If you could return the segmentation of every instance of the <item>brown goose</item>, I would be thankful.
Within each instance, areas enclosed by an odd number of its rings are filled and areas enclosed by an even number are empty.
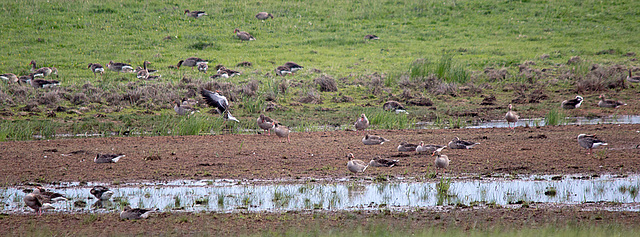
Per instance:
[[[630,69],[628,69],[629,74],[626,79],[628,81],[632,83],[640,83],[640,76],[632,76],[632,70]]]
[[[35,188],[32,192],[26,195],[23,199],[26,205],[35,211],[40,215],[42,214],[42,211],[50,209],[56,209],[51,205],[51,200],[41,194],[41,192],[39,188]]]
[[[288,67],[291,71],[293,73],[294,73],[304,68],[304,67],[296,63],[289,61],[284,64],[284,66]]]
[[[575,99],[567,100],[563,100],[565,101],[561,102],[561,107],[564,109],[575,109],[580,107],[582,102],[583,102],[583,97],[582,97],[578,95],[578,96],[575,97]]]
[[[184,11],[184,15],[185,14],[190,17],[196,18],[196,19],[200,17],[208,15],[206,12],[202,11],[191,11],[187,9],[187,10]]]
[[[144,61],[143,64],[143,69],[138,71],[136,76],[139,80],[140,79],[146,80],[149,76],[149,71],[147,69],[147,65],[151,63],[147,61]]]
[[[117,62],[115,62],[112,60],[107,64],[107,68],[118,73],[123,72],[130,72],[134,70],[134,68],[129,64]]]
[[[379,38],[378,36],[370,34],[366,35],[365,35],[364,39],[367,40],[378,40]]]
[[[90,194],[91,194],[95,197],[100,200],[109,200],[112,196],[114,194],[112,190],[111,192],[107,187],[101,186],[95,186],[90,190]]]
[[[236,32],[236,36],[243,41],[247,41],[256,40],[252,35],[247,32],[243,31],[240,31],[237,27],[234,31],[235,34]]]
[[[115,163],[120,159],[126,156],[122,154],[97,154],[93,161],[96,163]]]
[[[292,74],[292,73],[291,69],[285,66],[278,66],[275,70],[276,75],[283,76],[285,76],[287,74]]]
[[[404,141],[397,147],[397,151],[400,152],[411,152],[416,151],[416,150],[418,146],[417,144],[406,143],[408,142]]]
[[[0,74],[0,79],[5,80],[9,83],[9,84],[18,82],[19,81],[17,76],[15,74],[11,73]]]
[[[260,12],[254,16],[256,17],[256,18],[260,20],[264,20],[263,21],[269,18],[272,18],[273,20],[273,15],[269,13],[265,12]]]
[[[368,165],[368,164],[362,161],[363,160],[354,159],[354,155],[351,153],[350,152],[347,156],[348,160],[347,166],[348,170],[354,173],[362,173],[367,169]]]
[[[152,214],[159,210],[157,209],[148,209],[136,208],[132,208],[129,206],[125,206],[123,210],[120,214],[120,218],[123,219],[135,220],[136,219],[145,219],[147,218]]]
[[[468,141],[461,140],[457,137],[456,136],[453,140],[448,143],[448,147],[451,149],[470,149],[476,145],[481,144]]]
[[[270,130],[274,128],[275,128],[275,121],[273,120],[269,117],[264,115],[265,114],[260,114],[259,118],[257,119],[257,123],[260,128],[266,131],[268,131],[268,135],[270,135]]]
[[[378,167],[392,167],[398,164],[399,160],[393,160],[381,158],[379,155],[377,158],[373,159],[369,162],[369,166]]]
[[[290,138],[289,136],[290,132],[288,128],[284,126],[283,126],[277,122],[274,123],[274,127],[273,129],[277,136],[281,138],[287,138],[287,142],[290,143]]]
[[[383,104],[383,109],[386,110],[405,110],[405,109],[399,102],[395,101],[388,101]]]
[[[199,65],[198,63],[197,69],[198,71],[203,72],[206,74],[208,69],[208,64],[206,63],[200,63]]]
[[[192,67],[192,70],[197,66],[200,64],[205,63],[203,64],[208,64],[207,60],[195,57],[190,57],[184,60],[180,60],[177,65],[177,68],[180,68],[180,66],[185,66]]]
[[[159,70],[147,68],[147,71],[150,75],[155,73]],[[144,67],[139,66],[138,65],[134,71],[136,74],[145,68],[142,68]],[[151,64],[150,62],[149,64]]]
[[[69,200],[63,195],[62,194],[49,191],[47,191],[42,187],[38,186],[37,189],[39,189],[39,194],[46,198],[48,200],[52,202],[65,201]]]
[[[441,151],[441,150],[446,148],[446,146],[441,145],[427,144],[426,146],[422,140],[419,145],[416,147],[415,151],[418,153],[432,153],[435,151]]]
[[[229,104],[227,98],[224,96],[219,94],[219,91],[213,92],[209,91],[205,89],[201,89],[201,94],[205,100],[206,103],[210,106],[215,107],[218,112],[218,113],[223,114],[223,118],[225,121],[228,120],[239,122],[236,118],[232,116],[229,110]]]
[[[232,77],[237,75],[241,75],[242,74],[238,71],[237,71],[230,69],[227,68],[222,65],[218,65],[216,66],[217,74],[224,74],[228,75],[224,78]]]
[[[432,154],[432,156],[436,156],[434,162],[436,169],[436,175],[439,168],[440,169],[445,169],[445,173],[446,172],[446,168],[448,168],[450,161],[447,155],[441,155],[439,151],[434,151]]]
[[[36,72],[34,71],[38,70],[36,63],[36,62],[37,61],[33,60],[28,64],[32,66],[30,69],[30,72]]]
[[[55,87],[60,85],[60,82],[58,81],[49,80],[37,79],[31,79],[27,81],[29,82],[32,87],[37,88],[48,88]]]
[[[364,113],[362,114],[361,114],[359,118],[358,118],[354,124],[356,130],[359,131],[364,131],[367,127],[368,129],[369,124],[369,120],[367,118]]]
[[[623,105],[627,105],[627,104],[620,101],[610,100],[608,100],[606,99],[604,94],[602,94],[598,97],[601,99],[598,103],[599,108],[600,107],[609,108],[618,108],[618,107]]]
[[[509,128],[514,129],[515,127],[515,123],[518,121],[519,117],[515,111],[512,111],[512,104],[510,104],[508,105],[509,111],[505,114],[505,118],[508,123]],[[512,123],[514,123],[514,127],[513,128],[509,125]]]
[[[174,111],[179,115],[186,115],[188,114],[191,115],[198,111],[197,110],[191,106],[183,104],[183,103],[176,101],[174,103]]]
[[[94,74],[94,75],[97,79],[97,75],[98,73],[102,76],[104,72],[104,69],[102,65],[97,63],[89,63],[87,68],[91,69],[91,70]]]
[[[591,154],[592,149],[600,146],[604,146],[608,145],[607,143],[599,139],[594,135],[579,134],[577,138],[578,142],[581,147],[589,149],[589,152],[586,154]]]
[[[365,137],[363,137],[362,141],[364,145],[380,145],[384,143],[384,142],[391,141],[389,140],[379,136],[372,135],[366,134]]]

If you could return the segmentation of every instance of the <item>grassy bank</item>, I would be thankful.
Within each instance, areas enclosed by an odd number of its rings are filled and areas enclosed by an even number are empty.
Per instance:
[[[204,1],[189,3],[170,1],[11,1],[0,2],[0,29],[7,38],[0,43],[0,73],[29,74],[29,61],[36,60],[39,66],[57,66],[62,86],[56,89],[40,90],[14,85],[0,84],[0,101],[3,119],[0,123],[0,140],[29,140],[35,135],[47,136],[52,133],[117,133],[124,131],[165,134],[168,130],[188,134],[212,131],[245,131],[255,129],[254,119],[263,111],[287,125],[303,130],[318,126],[351,124],[360,112],[382,113],[381,104],[388,100],[397,100],[406,105],[409,112],[408,118],[393,118],[391,114],[373,122],[374,128],[411,128],[414,121],[471,121],[500,118],[506,105],[516,98],[525,97],[517,107],[523,115],[542,117],[562,100],[571,98],[578,93],[595,102],[600,93],[615,94],[615,99],[628,100],[636,97],[636,91],[618,83],[626,74],[626,69],[638,65],[634,53],[640,51],[638,42],[640,3],[633,1],[602,2],[598,1],[393,1],[379,0],[356,2],[325,0],[310,2],[284,1]],[[184,98],[202,99],[197,92],[202,88],[219,90],[231,100],[233,114],[243,121],[232,128],[219,125],[195,125],[207,121],[183,122],[184,118],[173,118],[170,102]],[[87,68],[87,63],[100,63],[105,66],[109,60],[139,65],[147,59],[162,77],[156,81],[140,81],[132,74],[119,74],[109,71],[97,79]],[[216,63],[241,71],[242,75],[226,79],[215,79],[186,67],[174,70],[167,67],[192,56],[208,59],[212,68]],[[276,77],[273,70],[288,61],[297,62],[306,68],[292,76]],[[258,40],[243,43],[232,33],[235,28],[250,32]],[[183,14],[185,9],[208,11],[208,15],[197,20]],[[483,95],[493,95],[497,99],[493,107],[479,106]],[[275,18],[262,22],[253,16],[260,11],[269,11]],[[168,126],[147,120],[154,115],[163,117]],[[537,101],[529,98],[536,90],[548,97]],[[367,41],[362,38],[367,34],[376,34],[381,40]],[[621,113],[637,113],[637,103],[628,103],[631,108]],[[96,125],[91,116],[107,114],[98,121],[107,125]],[[35,127],[15,135],[14,127]],[[599,111],[585,111],[569,115],[585,116]],[[242,61],[252,62],[250,67],[235,66]],[[600,69],[593,69],[592,64],[598,64]],[[475,109],[475,117],[468,113]]]

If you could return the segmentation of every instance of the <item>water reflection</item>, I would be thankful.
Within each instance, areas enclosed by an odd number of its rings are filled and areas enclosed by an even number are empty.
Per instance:
[[[152,208],[156,207],[162,210],[231,212],[239,210],[260,211],[279,211],[320,209],[327,210],[344,210],[382,208],[409,208],[448,205],[470,205],[481,203],[492,205],[506,205],[515,203],[532,202],[574,204],[590,202],[604,202],[631,203],[638,202],[638,191],[640,187],[640,175],[621,178],[606,176],[585,180],[566,177],[560,180],[553,180],[549,177],[511,180],[451,180],[446,189],[438,182],[396,182],[378,183],[346,182],[322,184],[240,184],[235,181],[230,182],[206,181],[179,181],[163,184],[155,184],[151,183],[110,187],[114,194],[112,201],[100,201],[91,198],[89,191],[91,187],[69,184],[65,187],[58,187],[53,190],[62,193],[72,200],[55,203],[56,211],[71,212],[115,212],[127,204],[135,207]],[[0,201],[5,204],[0,207],[2,213],[31,212],[22,202],[22,198],[26,195],[19,186],[0,188]],[[73,205],[79,200],[84,201],[87,205]]]

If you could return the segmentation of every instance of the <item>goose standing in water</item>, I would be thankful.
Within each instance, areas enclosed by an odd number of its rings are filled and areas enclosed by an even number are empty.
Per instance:
[[[435,151],[440,151],[446,147],[447,146],[430,144],[425,145],[423,141],[421,141],[419,145],[416,147],[415,151],[418,153],[432,153]]]
[[[368,165],[368,164],[362,161],[363,160],[354,159],[354,155],[351,153],[350,152],[347,156],[348,160],[347,166],[348,170],[354,173],[362,173],[367,169]]]
[[[618,107],[623,105],[627,105],[627,104],[620,101],[610,100],[608,100],[606,99],[604,94],[602,94],[598,97],[601,99],[598,103],[599,108],[600,107],[609,108],[618,108]]]
[[[397,151],[400,152],[411,152],[416,151],[416,150],[418,146],[417,144],[408,143],[405,141],[404,141],[397,147]]]
[[[599,139],[594,135],[579,134],[577,138],[578,142],[581,147],[589,149],[589,152],[586,154],[591,154],[592,149],[600,146],[604,146],[608,145],[607,143]]]
[[[107,64],[107,68],[118,73],[123,72],[130,72],[134,70],[134,68],[129,64],[117,62],[115,62],[112,60]]]
[[[260,12],[254,16],[256,17],[256,18],[263,21],[269,18],[274,18],[272,14],[265,12]]]
[[[201,89],[201,94],[205,100],[206,103],[210,106],[215,107],[218,112],[219,113],[223,115],[223,119],[232,121],[239,122],[239,120],[232,116],[229,110],[229,105],[228,101],[226,97],[219,94],[219,91],[213,92],[209,91],[205,89]]]
[[[101,186],[95,186],[90,190],[90,194],[91,194],[99,200],[109,200],[112,196],[114,194],[112,190],[111,192],[107,187]]]
[[[439,151],[434,151],[432,154],[432,156],[436,156],[434,162],[436,169],[436,173],[437,175],[438,169],[445,169],[445,173],[449,165],[450,161],[447,155],[441,155]]]
[[[356,131],[363,131],[363,133],[365,129],[368,128],[369,124],[369,120],[367,118],[364,113],[362,114],[361,114],[359,118],[358,118],[354,124]]]
[[[118,162],[118,160],[126,156],[122,154],[97,154],[95,158],[94,157],[94,162],[99,164],[102,163],[114,163]]]
[[[234,31],[235,34],[236,32],[236,36],[243,41],[249,41],[256,40],[256,38],[252,36],[252,35],[247,32],[243,31],[240,31],[237,27]]]
[[[561,104],[561,107],[564,109],[575,109],[580,107],[584,99],[579,95],[575,97],[575,99],[568,100],[564,100]]]
[[[265,114],[260,114],[260,115],[257,120],[257,123],[260,128],[268,132],[268,135],[270,135],[270,133],[271,129],[275,128],[275,121],[269,117],[264,115]]]
[[[51,205],[51,200],[42,195],[41,196],[40,190],[39,188],[35,188],[32,192],[26,195],[23,199],[26,205],[35,211],[40,215],[42,214],[42,211],[50,209],[54,209],[56,208]]]
[[[448,143],[448,147],[451,149],[470,149],[474,147],[476,145],[481,144],[468,141],[461,140],[457,137],[456,136],[453,140]]]
[[[9,83],[9,84],[18,82],[19,81],[17,76],[15,74],[11,73],[0,74],[0,79],[5,80]]]
[[[384,143],[384,142],[391,141],[389,140],[379,136],[372,135],[366,134],[365,137],[363,137],[362,141],[364,145],[380,145]]]
[[[191,11],[187,9],[187,10],[184,11],[184,15],[185,13],[188,17],[192,17],[198,19],[200,17],[208,15],[206,12],[202,11]]]
[[[512,110],[512,104],[509,104],[508,107],[509,111],[506,113],[505,118],[508,123],[508,125],[510,129],[515,129],[516,124],[519,118],[519,117],[516,112]],[[513,128],[509,125],[512,123],[514,123],[514,124]]]
[[[135,220],[138,219],[144,219],[148,218],[151,214],[155,213],[158,209],[148,209],[136,208],[132,208],[129,206],[125,206],[123,210],[120,214],[120,218],[123,219]]]
[[[379,155],[377,158],[371,160],[368,165],[370,166],[377,167],[392,167],[398,164],[399,160],[393,160],[381,158]]]
[[[290,132],[288,128],[284,126],[283,126],[277,122],[274,123],[274,127],[273,129],[277,136],[281,138],[287,138],[287,142],[290,143],[290,138],[289,136]]]
[[[97,78],[97,74],[99,73],[102,76],[104,72],[104,69],[102,65],[97,63],[89,63],[87,68],[89,68],[94,74],[95,78]]]

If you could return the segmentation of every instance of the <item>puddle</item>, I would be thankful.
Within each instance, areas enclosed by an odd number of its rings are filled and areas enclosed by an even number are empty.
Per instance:
[[[174,181],[162,184],[147,183],[129,184],[109,188],[115,192],[110,202],[100,202],[90,197],[89,191],[91,186],[99,184],[89,184],[90,186],[81,186],[76,183],[62,185],[51,189],[68,197],[70,201],[55,203],[56,211],[73,213],[82,212],[116,212],[128,204],[134,207],[159,208],[164,211],[183,211],[194,212],[205,211],[224,212],[247,211],[263,211],[280,212],[294,210],[348,210],[385,208],[402,210],[402,209],[456,205],[475,205],[479,203],[487,205],[506,205],[527,202],[562,204],[578,204],[596,202],[608,202],[622,204],[639,202],[638,193],[640,186],[640,174],[621,178],[606,176],[590,179],[578,179],[566,176],[561,180],[552,180],[551,176],[536,176],[514,180],[499,179],[491,180],[451,180],[448,192],[438,192],[437,182],[396,182],[375,183],[358,181],[346,181],[334,183],[292,184],[270,184],[264,180],[256,184],[249,184],[231,180],[201,181]],[[20,186],[0,188],[0,213],[18,213],[33,212],[21,201],[25,195]],[[86,201],[86,207],[73,206],[76,201]],[[640,206],[632,205],[624,210],[640,211]]]
[[[617,116],[612,116],[596,118],[574,117],[569,117],[565,118],[565,122],[560,125],[585,125],[608,124],[640,124],[640,115],[619,115]],[[464,126],[464,128],[504,128],[509,126],[506,120],[495,120],[491,121]],[[517,127],[523,127],[528,126],[532,127],[541,126],[546,126],[544,118],[539,118],[535,119],[520,119],[516,124]],[[419,129],[423,129],[442,128],[437,126],[431,122],[420,122],[415,125]]]

